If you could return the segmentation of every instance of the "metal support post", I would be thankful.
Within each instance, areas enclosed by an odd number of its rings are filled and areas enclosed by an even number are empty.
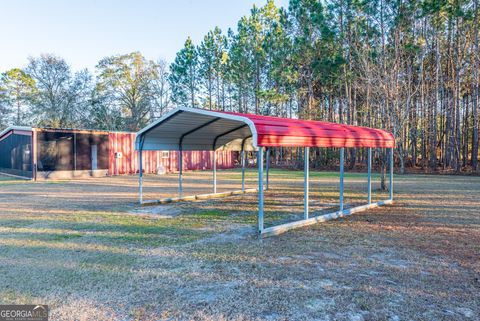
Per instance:
[[[142,160],[143,150],[141,149],[140,148],[138,152],[139,154],[139,203],[142,204],[143,202],[143,171]]]
[[[182,187],[183,181],[183,176],[182,178],[183,170],[183,153],[181,147],[179,150],[178,166],[179,166],[179,184],[178,188],[179,196],[180,199],[183,195],[183,185]]]
[[[143,148],[144,138],[142,135],[140,138],[140,144],[138,154],[139,158],[139,203],[142,204],[143,202]]]
[[[339,201],[340,211],[343,211],[344,205],[344,150],[343,146],[340,150],[340,199]]]
[[[269,188],[269,174],[270,156],[270,148],[267,148],[266,151],[266,190],[270,189]]]
[[[258,227],[258,231],[261,233],[264,227],[264,201],[263,178],[263,148],[259,147],[257,154],[258,176]]]
[[[309,213],[309,147],[305,147],[304,150],[304,219],[308,219]]]
[[[372,161],[372,147],[368,148],[368,204],[371,204],[371,190],[372,192],[371,179]]]
[[[243,149],[241,152],[241,156],[242,174],[242,192],[245,192],[245,162],[246,164],[245,156],[245,152]]]
[[[393,200],[393,179],[394,161],[394,148],[391,148],[390,151],[390,166],[389,185],[389,192],[390,200]]]
[[[217,167],[216,154],[216,150],[214,150],[213,153],[213,193],[217,193]]]

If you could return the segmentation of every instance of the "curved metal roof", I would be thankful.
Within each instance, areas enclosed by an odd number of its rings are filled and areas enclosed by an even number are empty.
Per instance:
[[[253,148],[260,147],[379,147],[390,148],[396,145],[392,134],[382,130],[364,127],[345,125],[320,121],[303,120],[227,112],[222,112],[180,107],[173,110],[158,120],[138,132],[136,148],[140,149],[142,142],[144,150],[213,150],[225,145],[228,149],[240,150],[242,143],[251,144]],[[240,143],[234,144],[235,141]]]

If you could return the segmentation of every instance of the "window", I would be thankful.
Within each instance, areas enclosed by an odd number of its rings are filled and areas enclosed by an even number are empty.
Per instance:
[[[161,153],[162,158],[169,158],[169,151],[162,151],[162,155]]]

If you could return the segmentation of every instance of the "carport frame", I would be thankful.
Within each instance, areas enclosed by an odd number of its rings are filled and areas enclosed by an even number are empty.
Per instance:
[[[237,190],[224,193],[217,193],[217,175],[216,144],[218,139],[222,137],[247,126],[250,124],[242,124],[242,125],[227,131],[215,137],[212,145],[213,153],[212,161],[213,165],[213,193],[196,195],[183,197],[183,150],[182,145],[184,138],[222,119],[222,117],[215,117],[215,118],[188,131],[180,136],[178,152],[178,166],[179,170],[178,183],[178,198],[167,198],[159,200],[145,202],[143,199],[143,151],[145,132],[147,132],[154,126],[148,126],[138,133],[137,132],[136,147],[139,153],[139,203],[142,205],[153,205],[159,203],[161,204],[179,201],[185,201],[199,199],[228,196],[241,194],[258,191],[255,189],[245,189],[245,167],[246,155],[244,155],[244,149],[246,140],[252,138],[256,132],[244,138],[243,138],[241,146],[242,164],[242,186],[241,190]],[[185,111],[194,110],[189,108],[179,108],[161,118],[159,121],[165,121]]]
[[[372,191],[371,187],[372,177],[371,173],[372,163],[372,148],[368,147],[368,153],[367,192],[367,204],[345,209],[344,208],[344,148],[340,148],[339,193],[339,210],[334,212],[313,217],[309,217],[309,147],[304,147],[304,215],[302,220],[287,223],[265,228],[264,225],[264,199],[263,192],[260,193],[260,184],[259,187],[259,208],[258,231],[263,237],[281,234],[292,229],[330,220],[351,215],[351,214],[393,203],[393,187],[394,149],[389,147],[389,198],[384,200],[373,203],[371,201]],[[263,176],[263,163],[262,165],[263,151],[261,147],[258,151],[258,158],[259,184],[263,181],[260,177]]]
[[[264,190],[269,188],[270,147],[287,145],[277,145],[264,142],[266,134],[262,133],[262,144],[260,144],[255,122],[259,123],[264,119],[266,123],[275,121],[286,122],[293,120],[272,117],[220,112],[181,107],[173,110],[152,124],[137,132],[136,147],[139,153],[139,200],[141,205],[147,205],[171,202],[240,194],[250,191],[258,191],[258,205],[257,228],[259,234],[263,236],[276,235],[297,227],[309,225],[348,215],[371,208],[393,203],[393,175],[394,153],[394,136],[381,130],[367,129],[376,134],[382,134],[381,145],[377,146],[378,142],[373,142],[371,137],[365,134],[367,138],[357,136],[368,128],[309,121],[303,121],[295,120],[294,129],[304,123],[308,133],[302,138],[306,140],[316,140],[317,136],[312,136],[313,128],[323,126],[331,126],[330,130],[344,133],[344,142],[340,144],[339,211],[319,216],[309,217],[309,151],[310,145],[317,147],[339,147],[332,143],[332,146],[326,146],[304,143],[290,147],[304,146],[304,214],[302,220],[264,228]],[[145,138],[148,133],[164,123],[183,113],[190,113],[198,115],[206,115],[212,117],[207,122],[200,124],[180,135],[177,149],[179,153],[179,197],[147,202],[143,201],[143,182],[142,153],[144,149]],[[182,184],[183,166],[183,159],[182,155],[184,138],[192,134],[206,128],[219,121],[224,119],[243,123],[213,137],[211,148],[213,152],[213,193],[184,197]],[[251,134],[241,138],[242,190],[225,193],[217,193],[216,153],[218,140],[223,137],[247,127],[250,129]],[[347,209],[344,209],[344,153],[345,147],[368,147],[368,171],[367,204]],[[371,184],[372,150],[372,146],[389,148],[389,199],[373,203],[371,201]],[[248,138],[252,138],[252,145],[257,152],[258,180],[258,189],[245,190],[245,143]],[[266,180],[264,184],[264,148],[266,156]],[[348,133],[355,131],[355,135]],[[361,144],[352,146],[348,144]],[[340,132],[344,129],[346,133]],[[269,125],[260,124],[266,127]],[[368,134],[375,138],[373,134]],[[204,144],[203,140],[200,144]]]

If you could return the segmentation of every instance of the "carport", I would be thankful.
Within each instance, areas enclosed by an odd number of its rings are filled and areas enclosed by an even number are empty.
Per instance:
[[[245,193],[245,150],[255,150],[257,154],[258,178],[258,216],[257,224],[258,231],[262,236],[282,233],[290,229],[340,217],[393,202],[393,149],[395,144],[393,135],[385,131],[371,128],[316,121],[294,119],[226,112],[221,112],[181,107],[173,110],[137,133],[136,148],[139,152],[139,200],[142,205],[152,202],[143,200],[143,185],[142,152],[146,150],[172,150],[179,151],[179,196],[174,200],[186,200],[199,198],[199,195],[183,197],[182,178],[182,151],[207,150],[214,152],[213,181],[213,194],[207,194],[213,196],[226,193],[217,193],[215,151],[221,147],[225,149],[240,151],[242,162],[242,190],[229,192],[232,194]],[[264,190],[269,188],[269,167],[270,149],[276,147],[304,147],[304,211],[302,220],[264,228]],[[309,147],[340,148],[339,200],[339,211],[319,216],[309,217]],[[367,204],[344,209],[344,148],[368,148],[368,167]],[[389,148],[389,199],[375,203],[371,203],[371,186],[372,148]],[[264,172],[264,154],[266,154],[266,167]],[[153,201],[160,203],[173,199]]]

